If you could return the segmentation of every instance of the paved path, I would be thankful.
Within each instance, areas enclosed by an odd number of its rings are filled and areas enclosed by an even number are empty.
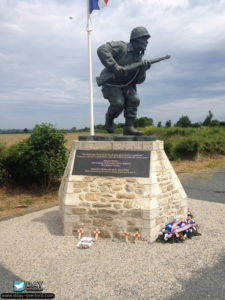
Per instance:
[[[190,173],[185,173],[179,176],[183,186],[189,198],[204,200],[212,202],[223,203],[225,204],[225,168],[218,168],[213,170]]]

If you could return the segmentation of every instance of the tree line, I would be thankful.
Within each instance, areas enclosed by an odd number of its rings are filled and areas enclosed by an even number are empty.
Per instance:
[[[209,111],[203,122],[198,122],[192,123],[192,122],[188,116],[186,115],[181,116],[177,122],[172,125],[172,121],[171,120],[167,120],[164,125],[163,125],[161,121],[159,121],[155,127],[161,128],[162,127],[166,128],[175,127],[190,128],[188,127],[195,128],[199,128],[204,126],[213,127],[225,127],[225,123],[224,121],[220,121],[213,119],[213,114],[209,109]],[[154,126],[154,123],[152,118],[146,117],[140,117],[135,120],[135,127],[141,127]],[[95,125],[95,129],[104,130],[105,126],[101,124]],[[115,128],[123,128],[124,124],[125,123],[117,123],[116,125],[115,123]],[[87,131],[90,129],[86,127],[85,130]],[[79,130],[82,131],[84,130]]]
[[[199,128],[203,126],[216,127],[225,127],[225,121],[220,121],[213,119],[213,114],[209,109],[208,113],[203,122],[198,122],[192,123],[189,117],[186,115],[181,116],[177,122],[173,124],[171,120],[167,120],[164,125],[163,125],[161,121],[159,121],[155,127],[162,128],[160,127],[168,128],[175,127],[190,128],[188,127],[195,128]],[[135,121],[135,127],[141,127],[154,126],[154,122],[152,118],[144,116],[144,117],[137,118]],[[32,133],[33,129],[29,129],[25,128],[23,130],[21,129],[13,129],[1,130],[0,128],[0,133]],[[86,127],[78,129],[78,128],[74,126],[70,129],[63,129],[63,130],[65,133],[70,132],[89,132],[91,128],[87,127]],[[95,130],[105,130],[105,125],[103,124],[99,124],[94,126]],[[124,124],[125,123],[116,123],[115,125],[115,129],[118,129],[123,128]],[[62,129],[59,129],[60,132]]]

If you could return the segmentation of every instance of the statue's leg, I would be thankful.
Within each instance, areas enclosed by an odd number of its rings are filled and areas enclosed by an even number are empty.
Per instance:
[[[144,134],[142,132],[135,129],[134,126],[135,121],[137,114],[137,107],[139,106],[140,102],[140,100],[137,95],[136,90],[134,87],[129,87],[125,89],[124,88],[125,104],[124,115],[126,122],[125,120],[125,125],[123,130],[123,134],[126,135],[137,135],[139,136]]]
[[[113,122],[114,118],[117,118],[123,110],[125,105],[125,99],[121,88],[117,88],[113,87],[103,86],[102,91],[104,98],[108,100],[110,104],[107,112],[105,118],[105,125],[106,129],[109,133],[113,133],[114,131],[114,127]]]

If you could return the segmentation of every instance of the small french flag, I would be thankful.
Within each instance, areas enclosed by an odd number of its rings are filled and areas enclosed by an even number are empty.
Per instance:
[[[108,1],[109,0],[89,0],[90,2],[90,14],[91,14],[93,10],[98,10],[105,7],[107,5]]]

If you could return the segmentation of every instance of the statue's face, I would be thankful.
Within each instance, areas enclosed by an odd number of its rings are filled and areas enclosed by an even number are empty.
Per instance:
[[[132,41],[133,46],[135,50],[140,51],[145,51],[147,47],[148,43],[148,41],[149,37],[147,37],[143,36],[143,37],[138,38]]]

